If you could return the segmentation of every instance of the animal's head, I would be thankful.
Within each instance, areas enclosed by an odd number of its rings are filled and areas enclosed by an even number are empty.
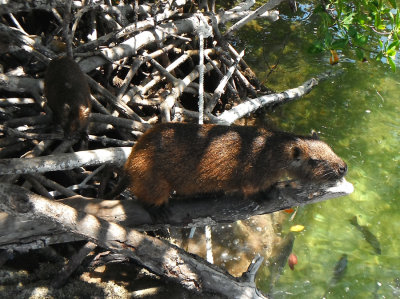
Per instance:
[[[333,151],[329,145],[319,139],[316,133],[313,133],[310,137],[298,138],[294,141],[290,149],[290,153],[292,162],[289,167],[289,174],[293,176],[294,178],[306,181],[322,182],[338,180],[346,175],[347,171],[347,164],[337,155]]]

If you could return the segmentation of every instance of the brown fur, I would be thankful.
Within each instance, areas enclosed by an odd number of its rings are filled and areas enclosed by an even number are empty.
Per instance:
[[[66,57],[62,57],[57,59],[52,60],[48,66],[45,76],[45,94],[49,106],[53,113],[55,124],[59,123],[63,128],[66,136],[70,136],[76,133],[85,133],[88,125],[89,117],[91,108],[90,91],[85,75],[81,70],[79,66],[72,58]]]
[[[126,183],[130,191],[142,201],[149,204],[158,205],[166,203],[173,189],[180,195],[190,195],[198,193],[241,191],[247,195],[266,189],[285,175],[305,181],[321,182],[338,179],[344,176],[347,170],[346,164],[341,158],[337,156],[327,144],[312,137],[297,136],[289,133],[268,130],[246,126],[228,126],[170,123],[157,125],[145,133],[133,148],[124,168],[127,175]]]

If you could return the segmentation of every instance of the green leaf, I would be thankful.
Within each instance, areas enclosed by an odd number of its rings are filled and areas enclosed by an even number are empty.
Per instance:
[[[396,0],[389,0],[390,3],[395,10],[397,7],[397,5]]]
[[[356,55],[357,57],[360,61],[364,59],[365,56],[364,51],[360,50],[362,49],[356,48]]]
[[[342,39],[338,39],[333,41],[331,45],[331,48],[334,49],[344,49],[348,43],[348,39],[344,39],[344,38]]]
[[[325,35],[324,41],[326,45],[331,45],[333,40],[333,37],[331,33],[329,32],[328,31]]]
[[[389,49],[387,50],[393,50],[391,49],[397,50],[400,44],[400,41],[398,40],[393,41],[391,44],[388,45],[390,46],[386,47]]]
[[[326,13],[324,7],[321,5],[317,5],[314,9],[313,14]]]
[[[357,34],[354,39],[355,43],[361,46],[366,44],[368,40],[368,36],[364,35],[360,33],[357,33]]]
[[[382,9],[383,1],[381,0],[379,0],[378,5],[378,9],[381,10]]]
[[[397,53],[395,49],[390,49],[386,51],[386,54],[390,57],[394,57],[396,54]]]
[[[375,16],[374,25],[377,29],[381,24],[381,17],[379,13],[376,13]]]
[[[346,16],[346,17],[342,19],[342,24],[345,25],[351,25],[353,22],[353,20],[355,13],[352,13]]]
[[[355,27],[353,26],[351,26],[348,31],[349,36],[353,38],[356,37],[357,33],[357,31]]]
[[[391,57],[387,57],[388,61],[389,64],[392,70],[392,71],[396,71],[396,66],[394,61]]]
[[[309,47],[308,51],[311,53],[321,53],[321,52],[325,51],[325,47],[324,43],[323,43],[320,41],[314,41],[312,45]]]
[[[368,10],[372,13],[377,11],[377,4],[375,2],[369,1],[368,2]]]

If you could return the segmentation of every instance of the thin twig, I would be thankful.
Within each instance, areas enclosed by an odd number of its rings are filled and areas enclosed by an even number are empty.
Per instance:
[[[285,0],[271,0],[268,2],[260,7],[251,14],[242,19],[232,26],[226,31],[225,36],[228,36],[242,27],[250,21],[261,16],[261,15],[267,11],[271,10],[277,6],[282,2]]]

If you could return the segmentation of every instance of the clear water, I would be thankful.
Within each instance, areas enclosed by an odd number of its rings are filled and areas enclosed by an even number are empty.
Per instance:
[[[241,49],[246,45],[246,59],[261,80],[265,80],[265,85],[278,91],[295,87],[321,72],[334,69],[344,69],[343,74],[323,82],[308,95],[299,100],[279,107],[266,113],[266,117],[278,128],[305,135],[313,129],[319,132],[321,139],[329,143],[340,156],[348,163],[349,169],[347,180],[354,184],[355,190],[352,195],[300,208],[294,222],[286,222],[283,229],[287,233],[291,225],[300,224],[305,226],[305,230],[296,234],[293,251],[298,256],[298,264],[293,272],[286,266],[273,291],[274,298],[393,298],[400,297],[400,239],[398,235],[400,223],[400,71],[393,73],[388,66],[372,61],[365,63],[354,61],[350,53],[340,53],[340,63],[331,67],[328,54],[309,54],[307,50],[312,37],[314,18],[307,13],[309,6],[302,6],[295,17],[288,11],[280,11],[290,16],[271,25],[261,21],[252,23],[241,32],[237,48]],[[377,254],[361,233],[349,220],[354,216],[358,217],[359,224],[366,227],[380,242],[381,254]],[[342,255],[347,253],[348,259],[346,270],[337,281],[332,281],[334,267]],[[267,278],[260,275],[257,286],[262,290],[268,291]],[[268,76],[268,66],[277,65],[277,69]]]

